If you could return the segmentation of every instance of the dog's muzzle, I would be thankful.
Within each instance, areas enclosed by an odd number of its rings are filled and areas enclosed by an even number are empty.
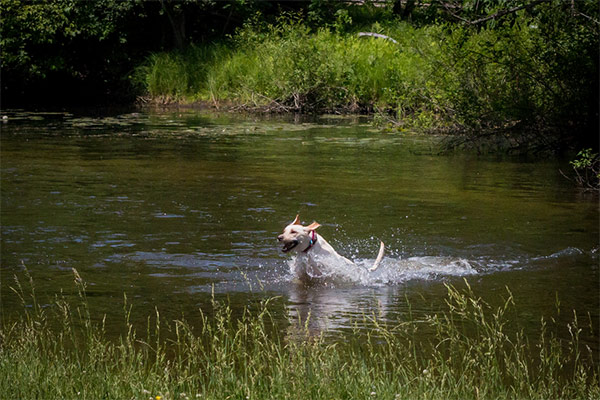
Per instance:
[[[293,249],[294,248],[299,244],[299,241],[294,239],[295,240],[287,241],[289,242],[284,242],[284,245],[282,249],[283,252],[286,253]],[[280,241],[284,240],[280,237],[277,239]]]

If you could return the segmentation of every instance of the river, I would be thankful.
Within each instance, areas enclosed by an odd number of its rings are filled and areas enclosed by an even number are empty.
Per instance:
[[[76,269],[86,282],[89,306],[98,320],[106,315],[108,331],[118,334],[123,318],[124,293],[141,325],[157,308],[166,320],[184,316],[193,323],[198,310],[210,307],[212,297],[228,301],[235,313],[260,300],[275,296],[282,306],[275,318],[283,325],[295,319],[309,320],[310,329],[337,339],[348,333],[357,317],[375,313],[388,321],[396,321],[409,311],[422,315],[445,308],[446,284],[463,287],[466,281],[476,294],[492,305],[501,304],[510,289],[518,311],[514,316],[521,326],[538,326],[541,317],[553,314],[559,305],[566,323],[572,318],[572,309],[595,325],[595,333],[584,334],[584,340],[598,350],[599,286],[599,213],[597,196],[581,193],[558,172],[569,170],[567,160],[546,160],[461,153],[439,154],[438,142],[444,138],[376,130],[362,117],[265,117],[174,110],[161,112],[40,113],[20,111],[3,111],[9,117],[1,124],[1,309],[4,322],[21,311],[19,298],[9,289],[15,286],[14,276],[25,281],[25,267],[32,275],[38,300],[49,305],[56,294],[76,298],[72,269]],[[319,232],[341,254],[362,264],[374,260],[380,239],[386,244],[386,255],[378,272],[358,277],[349,270],[347,281],[305,286],[290,273],[290,255],[284,254],[276,237],[298,213],[305,223],[320,222]]]

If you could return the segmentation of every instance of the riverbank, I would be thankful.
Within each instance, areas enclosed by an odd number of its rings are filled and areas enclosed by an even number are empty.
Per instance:
[[[60,297],[43,306],[36,297],[33,280],[16,283],[13,295],[20,297],[23,307],[21,318],[15,322],[2,321],[0,359],[0,389],[7,398],[135,398],[143,399],[304,398],[324,399],[349,397],[395,399],[415,398],[474,399],[484,398],[575,399],[597,398],[600,394],[598,383],[598,368],[591,349],[579,343],[580,331],[592,329],[587,317],[574,315],[568,327],[555,326],[553,319],[541,319],[538,338],[526,338],[519,329],[509,331],[505,329],[515,309],[511,292],[505,292],[503,305],[492,307],[474,294],[469,286],[461,290],[447,286],[447,310],[420,320],[409,314],[392,326],[379,320],[377,315],[364,315],[345,342],[331,343],[322,336],[311,335],[306,321],[290,321],[287,329],[277,330],[271,315],[277,303],[267,298],[256,304],[248,306],[241,317],[234,316],[227,304],[213,301],[211,317],[201,313],[186,317],[198,320],[195,327],[184,320],[162,321],[159,313],[148,316],[146,333],[137,332],[131,322],[133,305],[125,295],[118,305],[123,308],[124,330],[119,340],[110,340],[104,330],[105,317],[91,315],[87,302],[86,283],[74,269],[75,296]],[[569,332],[567,338],[556,335],[560,330]],[[422,332],[427,332],[429,340],[422,340]]]
[[[105,3],[85,2],[75,7],[69,2],[53,0],[33,4],[22,0],[6,0],[0,7],[7,20],[0,26],[3,55],[2,105],[6,108],[35,108],[129,104],[137,98],[142,102],[164,105],[204,103],[214,107],[257,112],[359,113],[376,115],[376,124],[390,131],[416,130],[464,136],[456,146],[490,146],[521,153],[578,151],[588,148],[598,152],[599,69],[597,40],[600,30],[597,4],[588,0],[567,2],[555,0],[438,3],[398,0],[366,2],[313,1],[309,2],[125,2],[109,0]]]
[[[136,79],[145,92],[144,102],[155,104],[204,104],[219,108],[265,112],[340,113],[363,113],[376,115],[376,122],[387,129],[433,131],[465,135],[469,140],[504,141],[506,147],[530,152],[563,149],[570,146],[597,146],[597,139],[590,129],[597,124],[597,53],[594,37],[578,30],[553,31],[542,26],[538,18],[523,16],[508,26],[474,30],[467,27],[443,25],[415,26],[405,22],[371,25],[368,29],[386,37],[365,36],[355,30],[311,29],[300,20],[281,19],[275,24],[248,24],[225,43],[198,46],[192,45],[183,50],[155,53],[136,71]],[[575,46],[558,45],[571,40]]]

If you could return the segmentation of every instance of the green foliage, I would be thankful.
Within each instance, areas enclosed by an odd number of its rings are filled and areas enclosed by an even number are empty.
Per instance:
[[[597,86],[598,56],[597,43],[598,27],[571,16],[568,12],[559,12],[554,8],[541,6],[535,16],[523,15],[514,16],[514,22],[494,29],[488,28],[475,31],[470,27],[452,29],[446,49],[447,58],[442,64],[454,67],[445,72],[451,73],[457,85],[449,91],[454,97],[454,102],[464,122],[471,124],[477,121],[488,121],[494,125],[511,121],[532,125],[536,121],[557,124],[570,124],[574,130],[578,124],[588,124],[596,112],[589,106],[594,103],[594,92],[589,88]]]
[[[598,157],[598,153],[592,153],[592,149],[588,148],[580,151],[577,155],[578,158],[570,162],[573,168],[583,170],[591,167]]]
[[[105,0],[89,2],[83,2],[75,0],[52,0],[36,2],[17,0],[0,0],[2,19],[0,31],[0,43],[3,53],[3,69],[13,70],[17,69],[30,79],[38,77],[44,78],[49,71],[66,70],[73,74],[81,73],[65,52],[48,52],[47,57],[40,57],[40,50],[45,47],[59,50],[61,45],[80,39],[92,39],[98,43],[110,39],[114,34],[117,42],[125,43],[127,39],[125,32],[119,32],[117,28],[121,22],[136,5],[136,1],[126,2],[115,0]]]
[[[1,23],[0,28],[0,46],[2,50],[2,90],[4,103],[44,103],[57,104],[75,102],[79,104],[85,99],[98,103],[98,98],[119,92],[124,96],[128,95],[128,75],[131,63],[139,52],[130,50],[134,44],[132,40],[138,33],[123,28],[132,19],[142,14],[141,1],[102,0],[98,1],[58,0],[37,1],[0,0]]]
[[[134,83],[144,88],[150,96],[163,102],[183,101],[187,98],[196,90],[204,85],[206,81],[208,70],[218,57],[222,57],[230,51],[218,45],[200,47],[190,46],[183,50],[179,51],[156,53],[150,56],[145,63],[138,67],[133,76]]]
[[[580,186],[584,188],[597,190],[600,189],[600,158],[597,152],[595,154],[591,148],[580,150],[575,159],[569,162],[575,173],[575,182]]]
[[[120,338],[112,340],[107,337],[104,320],[91,315],[87,304],[85,283],[75,270],[76,300],[59,298],[42,308],[37,301],[30,276],[30,293],[17,281],[14,293],[22,302],[21,318],[13,323],[3,322],[0,331],[0,389],[5,398],[158,398],[167,399],[280,398],[292,399],[371,398],[395,399],[404,398],[459,399],[495,398],[574,399],[596,398],[600,395],[597,360],[579,341],[582,330],[593,328],[580,325],[576,314],[566,328],[541,318],[538,337],[526,337],[515,324],[513,299],[509,291],[503,304],[493,308],[474,294],[468,286],[463,291],[448,286],[447,310],[418,319],[410,313],[392,324],[381,321],[377,315],[365,315],[343,341],[332,341],[310,331],[304,321],[290,321],[286,329],[276,329],[273,313],[279,306],[276,299],[266,299],[235,317],[228,305],[213,300],[210,316],[199,311],[194,326],[183,320],[162,321],[158,312],[148,317],[146,332],[139,334],[132,323],[132,306],[125,295],[123,302],[124,323]],[[560,338],[555,333],[564,328],[571,334]]]
[[[270,3],[250,0],[210,1],[187,0],[183,1],[101,0],[88,1],[74,0],[0,0],[0,46],[2,50],[2,84],[3,104],[23,105],[46,104],[58,105],[73,103],[80,105],[83,99],[94,104],[108,101],[131,99],[130,74],[148,54],[175,46],[181,48],[191,43],[222,36],[232,31],[256,10],[273,8]]]
[[[226,101],[234,101],[251,107],[277,105],[289,110],[318,111],[339,109],[352,111],[372,110],[376,107],[401,108],[403,113],[410,113],[425,107],[426,99],[422,95],[430,68],[423,56],[439,50],[437,44],[431,44],[434,28],[417,31],[406,24],[398,25],[395,31],[388,33],[399,37],[400,46],[385,40],[340,34],[324,29],[313,32],[296,18],[286,16],[275,25],[258,26],[248,25],[233,37],[234,48],[221,47],[213,52],[214,57],[207,61],[199,58],[192,60],[187,56],[180,60],[192,70],[207,70],[206,81],[197,80],[185,94],[189,97]],[[186,74],[180,74],[180,82],[172,82],[173,86],[161,92],[155,92],[160,83],[149,74],[147,87],[150,94],[156,96],[175,93],[185,86]],[[175,69],[160,65],[170,56],[162,53],[158,59],[150,61],[148,65],[155,69]],[[404,50],[403,45],[412,49]],[[373,29],[382,29],[374,25]]]

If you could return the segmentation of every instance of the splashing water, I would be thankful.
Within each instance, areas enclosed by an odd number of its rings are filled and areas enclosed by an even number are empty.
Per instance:
[[[406,259],[384,258],[376,271],[370,272],[369,268],[373,265],[375,259],[359,259],[354,263],[350,263],[336,259],[324,259],[318,260],[318,265],[312,263],[305,257],[298,256],[289,260],[288,264],[290,269],[291,278],[306,281],[318,282],[351,283],[368,286],[372,285],[397,284],[416,279],[423,280],[434,280],[444,276],[460,276],[473,275],[478,273],[466,259],[453,257],[437,257],[433,256],[413,257]]]

